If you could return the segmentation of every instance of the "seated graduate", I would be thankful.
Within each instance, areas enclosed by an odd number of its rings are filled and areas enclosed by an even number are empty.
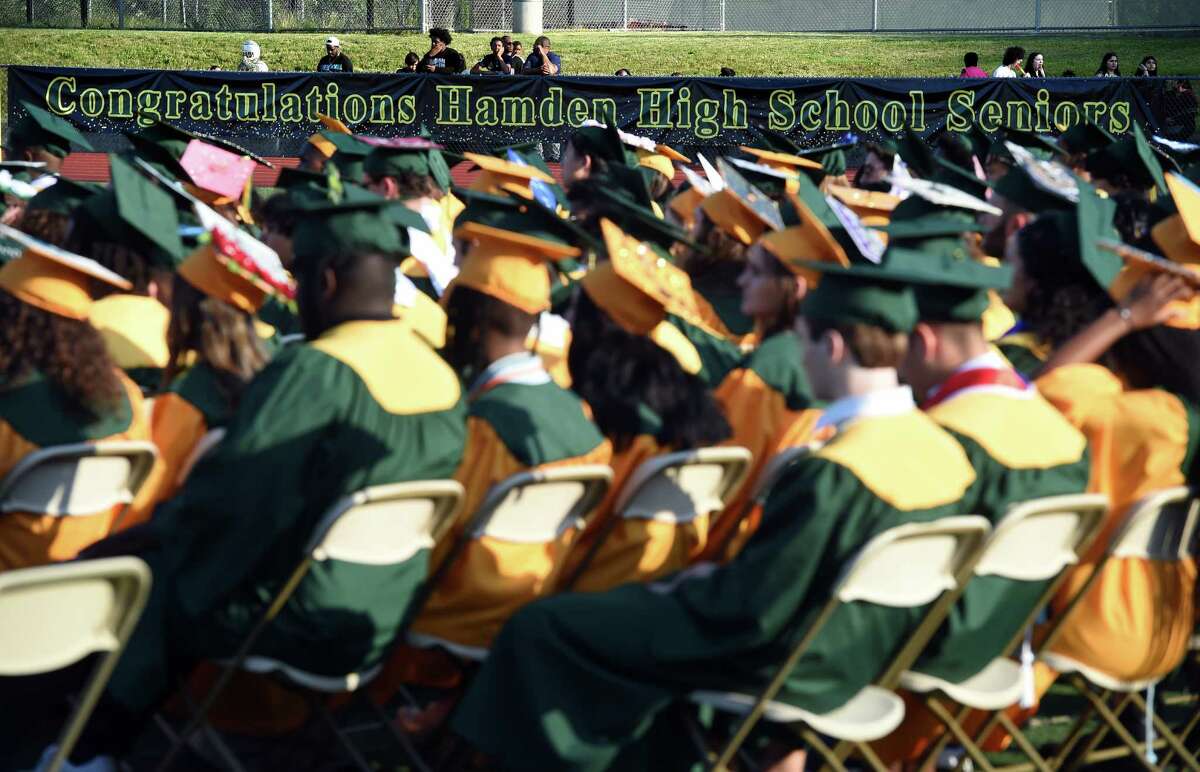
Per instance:
[[[65,178],[59,178],[58,182],[37,194],[27,202],[21,216],[15,225],[18,229],[42,241],[61,247],[67,245],[72,215],[79,206],[103,189],[95,183],[79,182]]]
[[[76,211],[69,243],[72,248],[127,278],[133,285],[129,292],[109,294],[98,300],[91,309],[90,322],[99,330],[114,361],[148,394],[159,389],[170,356],[167,341],[170,296],[175,264],[186,254],[179,235],[175,205],[170,195],[120,157],[110,154],[111,188],[87,199]]]
[[[270,359],[268,350],[257,330],[255,316],[270,295],[286,296],[295,290],[278,279],[280,272],[269,273],[255,262],[254,256],[217,232],[178,266],[171,299],[171,319],[168,331],[170,358],[161,392],[154,401],[151,420],[152,438],[159,450],[162,467],[155,473],[152,505],[175,494],[183,483],[183,469],[207,431],[227,427],[247,386]]]
[[[597,427],[579,396],[554,384],[540,357],[528,349],[529,333],[549,306],[551,282],[545,263],[579,256],[576,228],[534,202],[474,194],[459,219],[455,235],[469,244],[460,272],[447,292],[447,311],[452,332],[444,354],[467,383],[468,431],[464,460],[455,476],[467,490],[460,519],[434,550],[434,565],[446,557],[492,486],[517,473],[540,468],[609,463],[613,447]],[[414,624],[413,632],[464,646],[487,647],[508,617],[519,607],[555,586],[567,549],[576,534],[570,529],[554,544],[519,544],[489,537],[471,542],[436,588]]]
[[[701,360],[694,346],[666,319],[669,313],[698,323],[687,275],[671,264],[660,247],[631,238],[607,219],[601,221],[608,258],[581,278],[573,306],[568,313],[574,337],[567,357],[574,391],[588,404],[602,433],[613,443],[613,485],[572,550],[562,576],[575,590],[603,590],[625,582],[647,581],[689,564],[707,542],[708,517],[702,515],[685,524],[621,518],[614,508],[621,488],[641,463],[663,453],[717,445],[730,437],[730,429],[710,391],[697,376]]]
[[[892,281],[884,268],[853,268],[826,275],[804,301],[805,364],[817,398],[833,400],[821,420],[837,430],[831,442],[793,465],[769,497],[762,526],[735,560],[721,567],[705,564],[655,584],[629,584],[601,594],[565,594],[535,602],[518,611],[503,629],[453,719],[454,729],[504,770],[678,769],[687,767],[686,733],[672,724],[671,706],[695,689],[760,689],[799,639],[813,613],[826,602],[842,568],[865,542],[889,527],[960,514],[961,500],[976,478],[960,444],[916,408],[910,389],[899,385],[896,370],[917,315],[911,288]],[[873,679],[918,618],[918,612],[853,604],[836,614],[777,698],[817,712],[835,709]]]
[[[129,289],[129,281],[91,261],[7,228],[5,235],[24,247],[21,255],[0,268],[0,418],[0,480],[28,454],[47,446],[121,439],[148,439],[149,431],[140,391],[111,361],[100,335],[87,321],[94,286],[102,283],[117,289]],[[7,512],[0,519],[0,571],[74,558],[80,550],[107,536],[120,509],[87,516],[55,517],[33,513]]]
[[[966,237],[974,222],[962,213],[944,209],[903,222],[905,238],[893,239],[883,259],[892,270],[907,270],[916,295],[919,320],[911,334],[900,374],[922,398],[921,409],[962,444],[978,476],[963,504],[964,510],[999,523],[1010,506],[1030,499],[1083,492],[1087,488],[1090,468],[1086,439],[988,344],[983,321],[990,304],[988,291],[1008,286],[1012,268],[990,266],[971,258]],[[976,674],[995,658],[1008,654],[1005,648],[1019,631],[1048,585],[1048,581],[1022,581],[993,577],[973,577],[940,631],[911,669],[958,683]],[[905,722],[875,748],[886,761],[915,760],[942,732],[942,725],[918,701],[906,698]]]
[[[294,235],[299,311],[309,344],[285,347],[245,390],[223,441],[198,464],[178,495],[159,506],[150,522],[96,549],[96,556],[132,548],[151,565],[155,579],[146,610],[72,759],[76,762],[125,752],[150,715],[197,660],[229,657],[301,558],[315,527],[336,500],[372,485],[450,477],[462,459],[466,417],[457,376],[402,320],[392,318],[393,272],[405,249],[402,233],[385,212],[392,204],[367,193],[367,199],[311,202],[299,217]],[[260,639],[254,653],[278,657],[310,672],[337,677],[380,664],[428,570],[428,549],[419,549],[405,562],[388,566],[349,564],[334,558],[317,563]]]

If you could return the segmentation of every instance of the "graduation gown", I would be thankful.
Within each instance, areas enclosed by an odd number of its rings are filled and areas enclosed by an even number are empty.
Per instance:
[[[540,468],[609,463],[612,447],[589,417],[582,399],[552,382],[539,357],[522,352],[497,361],[478,378],[470,393],[465,457],[455,476],[467,493],[456,527],[434,548],[432,565],[440,564],[469,523],[491,487],[514,474]],[[514,611],[553,587],[575,533],[572,529],[551,544],[524,544],[487,537],[471,541],[442,579],[414,624],[414,631],[468,646],[488,648],[502,625]]]
[[[368,486],[412,480],[447,478],[460,465],[465,437],[465,411],[456,374],[401,321],[346,321],[311,343],[287,347],[247,387],[222,443],[196,466],[180,493],[158,508],[149,526],[159,534],[161,547],[144,554],[156,578],[145,613],[109,684],[109,695],[134,715],[142,714],[161,700],[173,683],[173,676],[199,658],[217,659],[229,655],[300,560],[317,523],[336,500]],[[359,565],[331,559],[318,562],[262,638],[254,653],[282,657],[295,666],[323,675],[342,675],[380,662],[428,568],[428,550],[421,549],[399,566]]]
[[[844,566],[871,537],[892,526],[960,514],[960,500],[976,478],[962,447],[914,408],[908,388],[897,388],[837,403],[832,419],[840,426],[835,439],[795,466],[769,499],[763,525],[743,552],[727,566],[691,569],[655,585],[629,584],[605,593],[560,595],[527,605],[506,624],[454,717],[454,729],[509,770],[683,769],[690,760],[676,754],[669,765],[646,767],[630,760],[657,742],[654,717],[695,689],[758,690],[768,679],[826,601]],[[872,680],[919,617],[915,612],[858,604],[842,607],[800,662],[778,698],[815,711],[833,710]]]
[[[1060,367],[1037,381],[1038,387],[1088,438],[1092,447],[1090,491],[1108,494],[1111,506],[1104,529],[1085,559],[1072,570],[1051,604],[1051,613],[1061,612],[1092,573],[1131,504],[1150,492],[1168,487],[1200,482],[1197,454],[1200,449],[1200,407],[1162,389],[1126,390],[1115,374],[1098,364],[1079,364]],[[1124,557],[1108,561],[1098,579],[1065,626],[1053,650],[1123,680],[1136,680],[1162,676],[1175,669],[1186,651],[1195,623],[1196,564],[1191,558],[1174,564]],[[1047,688],[1053,676],[1047,667],[1039,676],[1039,687]]]
[[[117,403],[103,416],[95,417],[83,412],[43,375],[35,372],[14,384],[0,383],[0,480],[27,454],[50,446],[108,440],[149,440],[149,428],[140,389],[119,371],[122,393]],[[72,559],[82,549],[109,535],[121,507],[89,516],[55,517],[28,513],[12,512],[0,516],[0,571]]]
[[[170,318],[169,310],[155,298],[140,295],[114,294],[95,302],[91,308],[89,320],[100,333],[113,360],[147,395],[160,389],[163,372],[169,361],[167,334]]]
[[[997,524],[1011,505],[1039,497],[1083,493],[1088,484],[1089,462],[1085,437],[1033,388],[1022,383],[999,354],[989,353],[965,364],[932,397],[926,413],[961,443],[976,473],[976,481],[964,499],[965,509]],[[997,657],[1007,653],[1004,649],[1025,623],[1029,610],[1046,589],[1047,581],[1022,581],[992,576],[974,578],[912,669],[952,681],[969,678]],[[914,759],[943,731],[940,723],[916,700],[903,692],[906,702],[905,722],[875,747],[885,760]]]
[[[730,372],[714,392],[733,431],[733,435],[727,444],[748,448],[753,455],[752,466],[745,481],[722,513],[715,519],[701,560],[720,560],[723,556],[716,551],[735,528],[743,538],[749,535],[753,521],[740,519],[764,466],[780,450],[791,445],[806,444],[821,412],[813,408],[814,400],[802,363],[802,343],[793,331],[784,331],[767,338],[752,352],[744,357],[739,367]],[[780,444],[786,438],[790,445]]]
[[[1033,332],[1026,330],[1019,324],[1006,334],[995,341],[995,345],[1017,372],[1027,379],[1034,378],[1052,352],[1052,347]]]

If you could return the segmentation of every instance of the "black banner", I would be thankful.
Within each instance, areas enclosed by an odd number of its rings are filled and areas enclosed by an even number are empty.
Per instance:
[[[8,73],[9,126],[24,117],[19,102],[27,100],[73,120],[101,149],[123,149],[119,133],[147,125],[157,116],[190,129],[227,138],[265,155],[297,155],[305,139],[320,129],[317,113],[338,117],[358,133],[382,136],[414,135],[425,126],[435,139],[459,150],[534,141],[558,142],[585,121],[615,119],[622,129],[682,148],[737,145],[751,139],[750,126],[765,126],[786,133],[806,146],[819,146],[849,131],[867,137],[893,134],[906,126],[926,136],[938,130],[965,132],[976,119],[990,132],[1004,125],[1053,134],[1088,117],[1118,135],[1127,132],[1135,120],[1150,132],[1185,140],[1195,132],[1196,102],[1185,82],[1166,78],[916,79],[538,77],[360,73],[343,74],[130,70],[10,66]]]

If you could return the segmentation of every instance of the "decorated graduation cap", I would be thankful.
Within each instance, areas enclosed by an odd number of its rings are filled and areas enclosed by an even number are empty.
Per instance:
[[[154,146],[177,160],[182,157],[193,140],[198,140],[236,155],[248,157],[256,163],[269,168],[273,168],[272,164],[264,158],[231,141],[215,136],[188,130],[157,118],[154,123],[137,133],[126,133],[127,138],[140,151],[150,146]]]
[[[1086,169],[1098,178],[1114,178],[1127,174],[1137,186],[1144,188],[1155,187],[1161,195],[1167,192],[1162,166],[1158,156],[1149,143],[1139,124],[1135,121],[1132,125],[1132,130],[1127,136],[1100,150],[1089,155],[1086,161]]]
[[[750,184],[745,178],[723,159],[718,159],[718,167],[725,187],[704,199],[701,206],[706,215],[723,231],[747,246],[751,245],[767,230],[782,230],[783,223],[778,205],[762,192]]]
[[[475,192],[468,195],[466,207],[456,220],[455,237],[470,241],[457,276],[447,290],[446,297],[450,296],[456,287],[467,287],[496,298],[529,314],[537,314],[550,309],[551,278],[546,264],[580,256],[583,252],[576,244],[582,236],[577,227],[535,201]]]
[[[131,290],[130,282],[91,259],[77,255],[37,239],[6,225],[0,225],[0,236],[17,243],[22,249],[21,255],[0,267],[0,288],[20,300],[45,311],[68,318],[80,320],[87,319],[92,303],[91,291],[95,282],[102,282],[121,290]]]
[[[431,177],[442,191],[448,191],[452,185],[449,167],[442,154],[443,146],[423,137],[386,138],[358,137],[372,148],[363,161],[363,172],[377,178],[407,174]]]
[[[69,216],[73,214],[75,210],[92,197],[102,192],[103,188],[95,183],[76,181],[60,176],[55,184],[37,193],[26,205],[26,211],[42,210]]]
[[[1059,137],[1059,144],[1068,153],[1073,155],[1087,153],[1104,149],[1117,141],[1116,137],[1090,119],[1085,117],[1081,121],[1063,131]]]
[[[214,229],[208,233],[207,239],[178,266],[177,273],[186,282],[201,292],[247,313],[256,313],[272,295],[286,300],[293,298],[295,293],[294,284],[278,263],[278,258],[272,250],[243,232],[238,235],[222,230]]]
[[[892,223],[898,220],[913,219],[931,214],[940,214],[948,210],[957,210],[965,212],[972,218],[982,214],[1000,215],[1001,210],[985,201],[955,186],[926,179],[905,179],[891,178],[893,185],[909,191],[910,195],[897,205],[892,215]]]
[[[1079,180],[1067,167],[1055,161],[1039,159],[1020,145],[1011,144],[1007,147],[1015,162],[1006,175],[995,182],[993,186],[994,190],[1016,205],[1033,212],[1074,209],[1079,199]]]
[[[97,231],[96,240],[110,242],[129,247],[152,263],[163,267],[172,268],[185,254],[179,234],[179,222],[175,204],[170,194],[143,175],[122,157],[109,154],[111,187],[89,198],[79,209]]]
[[[788,192],[795,192],[798,188],[800,175],[792,168],[786,168],[760,163],[757,159],[753,161],[731,157],[726,160],[731,164],[754,186],[770,197],[778,199]]]
[[[700,372],[702,363],[695,346],[675,327],[665,320],[669,313],[697,326],[703,325],[688,274],[672,264],[664,252],[623,232],[615,223],[605,218],[600,222],[608,260],[600,263],[580,280],[580,284],[591,300],[620,327],[629,333],[647,337],[673,356],[685,371],[694,374]]]
[[[28,116],[11,129],[8,146],[17,149],[43,147],[48,152],[60,158],[70,155],[72,143],[85,151],[92,151],[93,147],[69,121],[27,101],[23,100],[19,103]]]
[[[238,202],[246,193],[252,179],[255,163],[251,158],[224,149],[200,140],[192,140],[188,144],[183,154],[178,160],[190,180],[184,184],[192,194],[211,205],[219,206]]]
[[[890,221],[893,212],[902,199],[889,193],[842,186],[829,186],[828,193],[853,211],[867,227],[883,227]]]
[[[339,120],[323,114],[318,113],[317,117],[324,128],[319,132],[309,137],[306,142],[317,150],[325,158],[331,158],[337,150],[337,146],[328,138],[327,133],[351,135],[352,133],[348,126]]]

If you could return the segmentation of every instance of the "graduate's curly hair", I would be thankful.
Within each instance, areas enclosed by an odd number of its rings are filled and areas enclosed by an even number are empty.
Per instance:
[[[222,301],[206,295],[181,278],[175,284],[170,307],[171,313],[167,336],[170,358],[163,377],[164,390],[187,365],[187,354],[193,352],[216,373],[219,391],[235,407],[243,390],[268,361],[268,356],[255,328],[253,316]]]
[[[719,228],[701,209],[697,214],[697,231],[694,240],[705,249],[699,250],[689,249],[680,265],[692,280],[694,286],[713,286],[725,288],[736,285],[737,278],[745,263],[748,247]]]
[[[26,208],[15,226],[19,230],[43,241],[61,247],[65,245],[69,237],[71,217],[68,215],[46,209],[32,209]]]
[[[1078,245],[1067,242],[1052,219],[1037,219],[1018,232],[1018,244],[1024,267],[1032,283],[1021,318],[1028,329],[1056,348],[1064,343],[1114,305],[1112,300],[1087,272],[1078,254]]]
[[[67,318],[41,309],[24,302],[7,292],[0,290],[0,390],[16,383],[33,372],[39,372],[64,393],[70,403],[78,407],[84,416],[99,417],[120,405],[124,390],[100,333],[86,321]]]
[[[662,419],[662,428],[656,439],[661,444],[679,451],[718,444],[731,436],[730,426],[709,389],[699,378],[685,372],[671,355],[646,337],[627,332],[610,319],[584,291],[578,291],[574,300],[573,337],[568,354],[568,366],[572,380],[572,389],[590,405],[598,427],[613,443],[615,452],[627,449],[639,433],[639,405],[645,405]]]

